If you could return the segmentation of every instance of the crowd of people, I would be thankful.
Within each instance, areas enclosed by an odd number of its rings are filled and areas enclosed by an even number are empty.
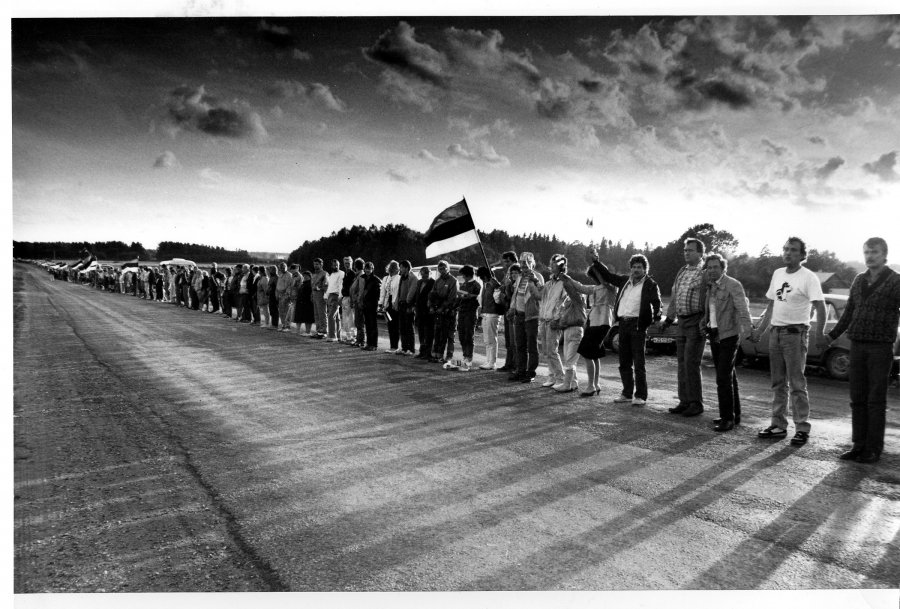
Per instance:
[[[853,446],[839,458],[866,463],[878,462],[884,443],[887,391],[900,319],[900,275],[887,266],[887,242],[878,237],[867,240],[863,249],[867,270],[854,279],[846,308],[836,326],[826,334],[824,298],[818,277],[803,266],[807,246],[801,238],[789,237],[782,248],[785,265],[771,276],[766,312],[754,328],[742,283],[727,275],[727,259],[716,253],[706,254],[704,242],[693,237],[684,240],[684,266],[678,271],[664,320],[659,289],[645,256],[637,254],[630,258],[628,274],[616,274],[595,253],[587,274],[593,283],[584,284],[571,277],[564,254],[550,257],[548,278],[536,271],[534,255],[509,251],[502,254],[503,276],[499,281],[489,267],[463,266],[455,277],[444,259],[437,263],[435,278],[427,265],[414,272],[409,261],[391,261],[380,279],[372,262],[347,256],[342,261],[314,259],[311,272],[295,264],[263,265],[238,264],[231,268],[162,265],[93,270],[88,281],[97,288],[186,307],[272,330],[378,351],[379,316],[386,320],[389,347],[385,352],[429,361],[449,370],[472,371],[477,321],[480,315],[484,361],[477,369],[505,371],[510,382],[535,383],[541,359],[550,371],[540,387],[589,398],[600,394],[600,360],[606,356],[606,340],[612,327],[619,328],[618,366],[623,389],[613,402],[644,406],[649,396],[644,354],[649,326],[677,324],[678,403],[668,409],[671,414],[692,417],[705,412],[700,359],[709,341],[715,370],[718,417],[712,421],[714,431],[725,433],[741,423],[741,404],[735,360],[741,339],[757,341],[768,327],[773,400],[770,424],[756,434],[763,440],[787,437],[789,408],[795,425],[791,445],[805,445],[811,433],[809,399],[804,371],[810,335],[824,347],[846,331],[851,341],[850,396]],[[579,357],[587,372],[586,383],[580,384],[577,372]],[[498,361],[501,323],[506,357]]]

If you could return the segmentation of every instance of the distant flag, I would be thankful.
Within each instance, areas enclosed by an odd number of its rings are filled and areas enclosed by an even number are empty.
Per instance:
[[[125,262],[120,266],[124,269],[128,267],[138,267],[139,265],[139,258],[135,258],[134,260]]]
[[[586,225],[590,227],[592,227],[594,226],[594,222],[593,218],[588,218],[586,221]]]
[[[465,197],[461,201],[445,209],[434,219],[424,236],[424,240],[426,247],[426,259],[445,253],[454,251],[480,243],[473,220],[468,208]]]

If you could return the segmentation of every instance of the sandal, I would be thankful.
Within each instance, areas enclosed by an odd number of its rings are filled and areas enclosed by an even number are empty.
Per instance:
[[[776,426],[770,426],[758,432],[758,438],[781,438],[786,437],[787,433],[787,429],[782,429]]]
[[[809,433],[807,432],[798,431],[795,435],[790,442],[793,445],[799,446],[803,445],[807,442],[809,437]]]

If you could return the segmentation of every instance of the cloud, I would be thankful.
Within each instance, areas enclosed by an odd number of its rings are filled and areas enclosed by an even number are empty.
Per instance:
[[[826,139],[820,136],[811,136],[806,139],[811,143],[819,145],[826,145],[827,143]]]
[[[405,184],[410,184],[410,178],[397,171],[393,169],[388,169],[387,174],[391,181],[399,182]]]
[[[210,185],[217,185],[222,183],[225,179],[224,175],[208,167],[201,169],[198,174],[203,183]]]
[[[488,30],[486,34],[477,30],[465,30],[449,27],[443,33],[449,46],[448,55],[456,63],[475,69],[483,73],[495,73],[499,71],[510,72],[523,76],[527,80],[536,84],[540,78],[540,72],[527,54],[512,52],[501,48],[504,38],[498,30]]]
[[[478,145],[475,150],[467,150],[458,144],[451,144],[447,150],[451,157],[471,162],[487,164],[493,166],[504,167],[509,166],[510,162],[508,158],[498,154],[492,146],[486,142],[482,141]]]
[[[894,169],[897,158],[897,151],[883,154],[876,162],[866,163],[861,167],[867,172],[876,175],[881,179],[885,181],[896,181],[900,179],[900,175]]]
[[[445,55],[429,45],[421,43],[415,40],[415,30],[408,23],[401,21],[394,29],[384,32],[371,47],[363,50],[364,55],[371,60],[417,78],[438,87],[444,88],[448,85],[446,72],[447,64],[447,59]]]
[[[438,104],[439,89],[430,83],[412,79],[393,70],[383,70],[379,78],[378,91],[394,102],[416,106],[423,112],[432,113]]]
[[[257,30],[263,39],[275,47],[280,49],[292,47],[294,44],[294,37],[289,29],[286,27],[268,23],[264,18],[257,24]]]
[[[250,138],[256,141],[264,141],[268,136],[260,116],[244,104],[237,103],[229,106],[219,103],[217,99],[206,94],[204,85],[194,89],[184,86],[179,87],[171,92],[166,104],[169,120],[174,128],[170,131],[174,134],[183,129],[190,131],[201,132],[211,135],[233,138]]]
[[[785,146],[774,143],[767,138],[763,138],[760,142],[766,147],[767,151],[779,157],[784,155],[790,150]]]
[[[837,157],[832,157],[827,161],[825,165],[815,170],[816,177],[821,181],[827,180],[839,167],[845,163],[844,159]]]
[[[439,159],[426,149],[423,149],[418,152],[416,156],[421,159],[434,163],[441,161]]]
[[[292,58],[299,61],[308,62],[312,60],[312,55],[308,52],[302,51],[296,48],[294,48],[292,52]]]
[[[573,102],[571,98],[571,89],[567,84],[546,78],[541,81],[539,90],[537,91],[536,109],[539,115],[546,118],[555,119],[566,118],[572,116],[574,108]]]
[[[269,95],[282,99],[300,98],[313,101],[330,110],[337,112],[346,112],[346,104],[334,95],[328,86],[317,82],[306,84],[298,81],[278,80],[268,86],[266,90]]]
[[[166,169],[176,167],[178,164],[177,158],[173,152],[167,150],[158,156],[155,161],[153,167]]]

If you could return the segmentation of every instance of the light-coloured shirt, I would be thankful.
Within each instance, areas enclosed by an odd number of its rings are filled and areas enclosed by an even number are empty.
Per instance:
[[[396,308],[399,294],[400,276],[398,272],[398,274],[386,276],[383,280],[380,304],[385,308],[391,307]]]
[[[343,270],[339,270],[331,273],[327,276],[327,285],[325,293],[326,297],[332,294],[340,295],[342,288],[343,279],[345,274]]]
[[[795,273],[788,273],[785,266],[774,271],[766,297],[773,301],[771,325],[780,326],[799,324],[809,325],[811,316],[811,302],[824,300],[819,279],[813,272],[802,266]]]
[[[710,296],[708,300],[709,314],[709,326],[712,328],[718,328],[717,307],[715,295],[717,290],[720,288],[721,281],[721,277],[714,282],[710,291]]]
[[[640,313],[640,304],[643,285],[646,279],[646,275],[635,285],[632,280],[629,280],[622,289],[622,294],[617,311],[618,318],[638,317]]]

